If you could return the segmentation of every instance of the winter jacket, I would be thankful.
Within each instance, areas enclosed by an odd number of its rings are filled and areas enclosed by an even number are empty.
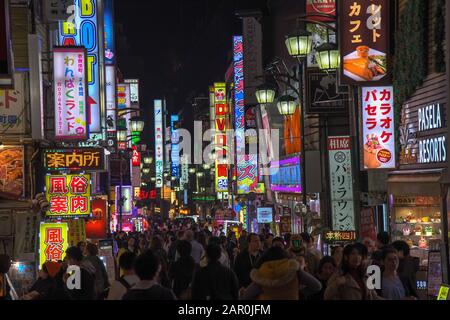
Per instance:
[[[257,261],[261,255],[261,253],[251,258],[248,250],[244,250],[236,257],[234,266],[234,270],[239,281],[240,288],[244,287],[248,287],[252,281],[250,277],[250,273],[255,266]]]
[[[192,300],[238,300],[238,281],[236,276],[232,270],[225,267],[216,261],[217,262],[209,262],[207,266],[197,271],[194,277],[192,289]]]
[[[196,266],[195,262],[191,256],[186,257],[182,257],[177,260],[170,265],[169,270],[169,277],[172,283],[172,289],[176,296],[179,297],[186,290],[191,286],[195,270],[196,270]]]
[[[282,260],[264,262],[259,269],[253,269],[250,274],[251,279],[262,288],[262,294],[259,295],[258,300],[299,300],[299,282],[297,273],[299,269],[299,263],[293,259],[284,259]]]
[[[95,273],[96,294],[100,297],[106,289],[110,286],[106,269],[101,259],[97,256],[87,256],[85,259],[91,263],[94,267],[95,268],[94,275]]]
[[[338,285],[337,281],[339,277],[343,276],[342,272],[338,272],[329,279],[327,288],[324,294],[324,300],[363,300],[363,296],[360,287],[355,279],[349,274],[344,275],[346,280],[344,285]],[[366,295],[366,300],[384,300],[378,296],[375,290],[371,290],[364,286]],[[366,279],[363,279],[364,283],[366,282]]]

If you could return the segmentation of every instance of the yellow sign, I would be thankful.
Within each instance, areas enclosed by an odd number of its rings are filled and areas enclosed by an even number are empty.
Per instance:
[[[86,174],[82,175],[50,175],[46,176],[46,194],[47,200],[50,204],[50,208],[46,216],[56,217],[65,216],[86,216],[90,215],[90,204],[91,188],[90,175]]]
[[[445,301],[448,300],[449,295],[450,287],[442,285],[440,289],[437,300],[441,301]]]
[[[40,225],[40,260],[39,258],[40,268],[47,261],[62,261],[64,258],[66,249],[68,248],[68,223],[44,223]]]
[[[68,241],[70,246],[75,246],[80,242],[84,242],[86,241],[85,220],[83,219],[73,219],[68,222],[69,232],[68,237]]]

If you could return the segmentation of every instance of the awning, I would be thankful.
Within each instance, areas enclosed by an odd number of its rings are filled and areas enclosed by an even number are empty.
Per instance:
[[[441,171],[433,171],[428,173],[420,172],[410,172],[396,172],[389,174],[387,182],[388,182],[388,193],[394,195],[424,196],[441,196],[441,183],[443,176]]]

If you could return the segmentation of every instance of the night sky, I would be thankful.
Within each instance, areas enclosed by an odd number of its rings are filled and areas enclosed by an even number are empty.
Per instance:
[[[216,81],[223,81],[225,73],[231,61],[232,38],[234,34],[242,34],[241,21],[235,17],[235,11],[242,9],[248,9],[263,5],[267,1],[263,0],[248,1],[238,0],[115,0],[118,66],[125,78],[139,78],[141,82],[141,108],[148,110],[147,119],[151,118],[153,107],[153,99],[165,97],[168,102],[168,109],[173,113],[183,109],[191,108],[190,101],[193,97],[207,96],[209,85]],[[147,125],[144,134],[151,134],[151,125]]]

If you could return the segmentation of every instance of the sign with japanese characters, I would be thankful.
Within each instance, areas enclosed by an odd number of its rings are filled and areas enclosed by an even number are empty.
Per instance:
[[[107,122],[106,120],[108,134],[110,132],[116,132],[116,124],[117,118],[116,114],[117,110],[116,105],[116,74],[114,66],[105,66],[106,84],[106,94],[107,116]]]
[[[68,223],[42,223],[40,226],[40,254],[39,265],[42,266],[45,262],[50,261],[56,262],[64,260],[65,252],[68,247]]]
[[[259,77],[263,72],[263,63],[262,59],[263,47],[263,35],[261,22],[256,17],[243,17],[243,37],[241,37],[243,41],[243,60],[245,88],[245,105],[258,104],[255,93],[258,87],[263,84],[263,80]],[[240,41],[238,43],[239,46]]]
[[[106,208],[107,204],[106,200],[102,199],[93,199],[92,202],[92,216],[86,223],[86,238],[91,239],[106,239],[106,222],[107,212]]]
[[[135,167],[140,167],[141,163],[141,153],[138,151],[136,146],[133,146],[132,149],[133,149],[133,153],[131,161],[132,161],[132,166]]]
[[[78,148],[76,149],[53,149],[45,150],[44,155],[44,165],[48,171],[60,171],[64,170],[77,171],[100,171],[104,170],[104,148]]]
[[[350,231],[355,230],[355,213],[354,206],[353,183],[352,163],[351,154],[351,141],[350,137],[329,137],[328,140],[329,164],[330,180],[330,187],[332,214],[332,224],[333,230],[340,231]]]
[[[362,149],[364,153],[363,160],[365,169],[392,169],[396,167],[395,138],[394,93],[393,87],[362,87],[362,141],[363,145]]]
[[[55,22],[60,21],[66,21],[69,17],[73,9],[74,1],[64,0],[44,0],[43,2],[44,6],[44,10],[47,21],[51,21]]]
[[[131,136],[131,132],[129,129],[129,124],[131,117],[130,108],[131,110],[130,91],[130,84],[125,84],[119,83],[121,84],[117,84],[117,103],[118,115],[117,113],[118,118],[117,122],[119,126],[127,126],[127,137]],[[123,150],[127,148],[127,145],[131,145],[131,141],[127,143],[123,142],[118,143],[118,149]]]
[[[69,217],[90,216],[90,210],[91,184],[89,174],[78,175],[46,175],[46,194],[47,200],[50,204],[50,208],[47,212],[47,217]]]
[[[0,135],[21,135],[26,133],[26,112],[24,112],[25,108],[25,86],[24,88],[25,77],[25,73],[14,73],[14,90],[0,89]]]
[[[306,13],[309,17],[308,18],[315,21],[324,22],[332,21],[336,15],[336,0],[306,0]],[[324,16],[326,15],[331,17]]]
[[[179,178],[180,176],[180,148],[179,141],[180,143],[178,128],[179,124],[178,123],[179,119],[179,115],[172,115],[171,118],[171,143],[172,141],[171,150],[171,176],[174,177]]]
[[[228,191],[228,167],[226,163],[227,155],[227,136],[226,132],[229,127],[229,107],[227,101],[227,94],[226,83],[215,83],[214,86],[215,126],[214,125],[215,133],[215,141],[217,159],[215,165],[215,190],[219,193]],[[244,112],[243,103],[242,105],[242,112]],[[242,37],[240,37],[240,41],[242,42]]]
[[[86,69],[88,88],[88,110],[90,111],[89,122],[89,131],[93,133],[97,133],[101,132],[100,92],[100,59],[99,52],[100,44],[99,35],[102,34],[103,26],[98,24],[98,0],[74,0],[73,22],[63,21],[59,23],[59,42],[61,46],[85,46],[87,53],[87,65]]]
[[[341,0],[339,3],[339,25],[341,29],[340,35],[341,72],[342,70],[341,83],[350,85],[355,84],[363,85],[364,84],[388,84],[390,69],[388,58],[390,38],[389,24],[390,16],[390,0]]]
[[[114,0],[104,0],[104,17],[105,51],[105,65],[114,65],[116,57],[115,45],[114,18]]]
[[[122,200],[122,214],[125,215],[131,215],[132,211],[133,193],[133,187],[131,186],[116,186],[116,212],[119,213],[119,207],[120,205],[118,201]],[[120,188],[121,190],[121,196],[120,193]]]
[[[23,147],[0,147],[0,200],[1,198],[16,200],[24,195],[24,151]]]
[[[163,175],[164,165],[163,161],[164,157],[163,134],[163,119],[162,114],[163,110],[162,105],[162,100],[154,100],[154,110],[155,132],[155,155],[156,177],[156,182],[155,186],[158,188],[163,188]]]
[[[339,92],[338,93],[337,76],[336,71],[330,71],[326,72],[313,68],[308,68],[306,75],[306,113],[317,114],[344,113],[348,111],[348,96]]]
[[[72,219],[67,222],[69,230],[68,231],[68,238],[69,246],[75,246],[79,243],[81,242],[85,242],[86,240],[85,220],[83,219]]]
[[[322,44],[327,43],[336,43],[336,32],[330,28],[328,28],[322,24],[310,23],[306,23],[306,30],[311,33],[312,41],[312,45],[311,52],[307,56],[307,64],[308,68],[320,68],[317,60],[317,50]],[[329,26],[333,28],[337,25],[334,23],[330,23]],[[309,17],[314,20],[313,16]]]
[[[330,243],[354,242],[357,240],[357,236],[355,231],[330,231],[325,233],[325,242]]]
[[[125,83],[130,85],[130,100],[132,104],[139,104],[139,80],[137,79],[125,79],[124,82]]]
[[[60,140],[86,140],[88,137],[88,129],[87,124],[88,118],[87,109],[86,72],[85,48],[56,48],[53,50],[54,56],[54,65],[55,129],[55,139]]]

